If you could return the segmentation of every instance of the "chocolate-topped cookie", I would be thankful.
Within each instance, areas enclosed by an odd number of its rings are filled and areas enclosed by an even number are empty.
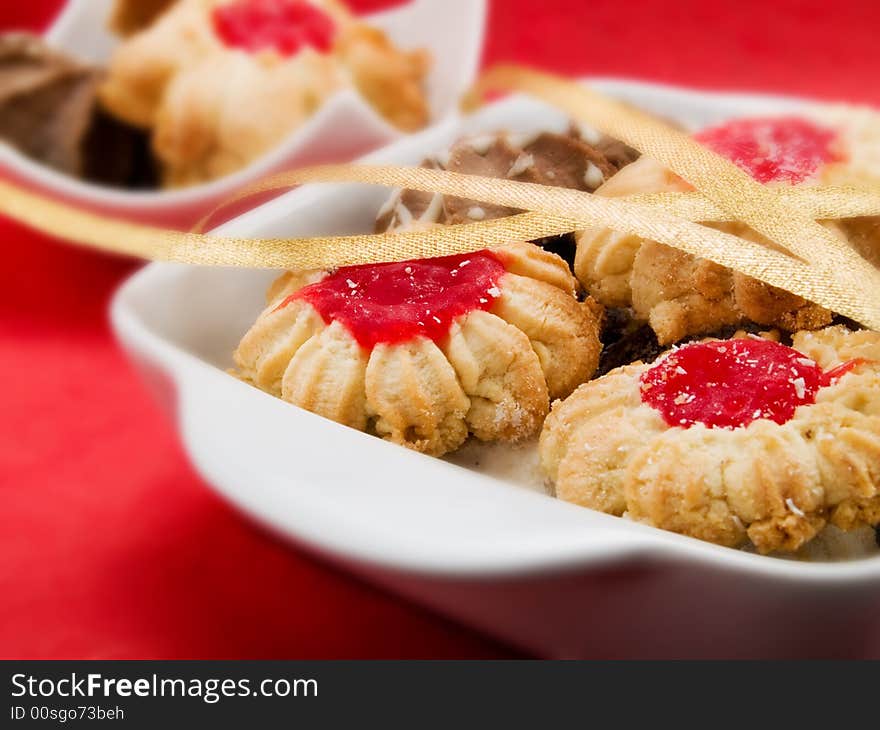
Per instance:
[[[631,157],[621,149],[613,148],[614,141],[600,136],[595,138],[615,155],[613,162],[596,146],[588,142],[573,126],[567,134],[548,132],[524,133],[499,132],[466,137],[458,141],[447,151],[425,161],[423,166],[467,174],[563,187],[592,192],[630,161]],[[380,211],[376,223],[376,231],[414,228],[421,225],[471,223],[516,214],[516,209],[465,199],[407,190],[396,190]],[[567,250],[571,241],[560,239],[555,242]]]
[[[114,119],[102,111],[97,102],[97,89],[103,75],[100,70],[56,51],[39,38],[28,34],[7,34],[0,37],[0,138],[32,159],[77,178],[110,185],[138,187],[155,181],[147,140],[144,134]]]

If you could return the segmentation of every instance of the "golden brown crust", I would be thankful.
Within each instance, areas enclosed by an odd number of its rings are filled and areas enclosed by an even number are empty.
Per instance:
[[[421,338],[396,345],[381,344],[375,347],[369,357],[366,382],[366,412],[375,419],[374,427],[377,435],[404,446],[433,455],[439,455],[455,449],[465,441],[469,432],[465,422],[470,402],[461,387],[454,369],[437,345],[429,340]],[[320,409],[309,409],[325,415]],[[296,399],[290,401],[302,405]]]
[[[644,242],[641,238],[609,229],[593,228],[579,232],[574,274],[584,286],[602,304],[612,307],[629,307],[632,301],[631,278],[635,256]],[[609,197],[623,197],[639,193],[685,190],[687,186],[678,177],[650,158],[642,157],[622,169],[595,191],[597,195]]]
[[[415,131],[425,126],[430,120],[430,111],[424,91],[424,84],[431,65],[431,55],[423,49],[407,52],[397,49],[382,31],[360,24],[352,24],[345,28],[336,44],[336,50],[342,62],[351,73],[355,87],[374,108],[393,125],[405,131]]]
[[[517,242],[504,245],[494,250],[496,254],[503,262],[508,272],[544,282],[556,287],[568,295],[576,295],[580,287],[565,261],[558,256],[533,244],[525,242]]]
[[[635,255],[630,280],[633,311],[639,319],[648,321],[661,344],[669,344],[692,334],[710,331],[738,323],[743,317],[733,297],[733,281],[732,272],[704,259],[699,259],[667,246],[652,242],[644,242]]]
[[[110,27],[113,31],[122,36],[128,36],[144,29],[150,25],[177,0],[116,0],[110,20]]]
[[[475,310],[453,321],[448,337],[436,343],[421,337],[394,345],[379,345],[366,353],[338,321],[328,325],[308,302],[297,298],[279,307],[294,291],[322,277],[322,272],[286,273],[270,286],[267,308],[243,338],[234,356],[239,376],[258,387],[313,412],[417,450],[437,456],[455,449],[470,435],[483,440],[517,441],[536,434],[547,414],[551,398],[562,397],[594,373],[600,348],[598,311],[595,304],[577,301],[574,282],[563,261],[531,244],[514,244],[497,250],[500,259],[515,273],[505,273],[498,282],[499,295],[490,311]]]
[[[815,330],[827,326],[832,322],[833,315],[830,311],[789,292],[760,282],[738,272],[733,272],[733,296],[736,307],[744,318],[761,325],[779,328],[788,332],[795,332],[801,330]]]
[[[641,402],[638,379],[649,366],[642,364],[627,366],[580,387],[570,398],[554,406],[541,434],[540,449],[544,468],[561,499],[723,545],[738,546],[750,539],[760,552],[797,549],[830,522],[845,530],[880,521],[880,361],[865,363],[818,393],[815,404],[800,407],[785,425],[762,419],[738,429],[670,428],[653,408]],[[794,346],[826,368],[856,357],[880,356],[880,334],[835,327],[795,335]]]
[[[577,300],[572,296],[549,284],[514,274],[507,274],[504,278],[500,296],[495,302],[491,311],[523,332],[529,339],[542,367],[551,399],[564,397],[593,374],[597,367],[601,347],[597,335],[597,324],[590,306]]]
[[[340,324],[334,322],[303,342],[290,360],[283,376],[281,397],[288,401],[297,403],[303,408],[357,429],[364,429],[367,423],[366,388],[368,357]]]
[[[242,376],[261,389],[279,397],[282,392],[282,380],[292,359],[304,344],[327,327],[314,309],[298,299],[278,309],[277,303],[273,303],[262,313],[254,326],[244,335],[235,354],[236,363]]]
[[[453,325],[448,339],[443,345],[443,353],[456,373],[463,391],[469,399],[469,407],[465,418],[469,431],[483,441],[497,440],[517,441],[536,433],[548,411],[549,397],[546,383],[540,362],[525,334],[516,327],[491,313],[477,310]]]

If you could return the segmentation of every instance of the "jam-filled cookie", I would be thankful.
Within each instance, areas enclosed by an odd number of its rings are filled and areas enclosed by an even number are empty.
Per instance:
[[[752,336],[728,340],[705,340],[674,349],[653,364],[637,363],[619,368],[583,386],[553,408],[539,441],[542,463],[560,499],[726,546],[739,546],[750,540],[761,553],[797,549],[829,522],[845,530],[880,523],[880,334],[836,326],[813,332],[795,333],[792,347]]]
[[[404,130],[418,129],[428,122],[429,112],[423,84],[430,63],[424,51],[405,52],[395,48],[382,32],[358,22],[339,0],[179,0],[159,14],[154,22],[125,40],[112,57],[106,81],[101,90],[102,102],[111,113],[135,126],[153,130],[153,147],[165,170],[165,183],[171,187],[202,182],[234,172],[275,146],[316,111],[334,92],[353,86],[387,120]]]
[[[234,353],[239,375],[263,390],[320,415],[426,453],[440,455],[458,448],[471,434],[482,440],[520,440],[538,432],[553,399],[563,397],[592,375],[598,363],[600,310],[592,301],[581,302],[574,296],[577,283],[562,259],[531,244],[521,243],[464,255],[396,263],[347,267],[330,272],[285,273],[269,290],[269,304]]]
[[[607,229],[589,229],[580,233],[574,271],[587,290],[603,304],[613,307],[632,307],[636,318],[650,323],[661,344],[670,344],[691,335],[709,333],[747,320],[790,332],[830,325],[832,313],[795,295],[659,243]],[[880,178],[880,116],[870,110],[845,107],[820,107],[796,116],[736,120],[700,132],[695,138],[750,173],[757,181],[772,186],[799,185],[876,184]],[[642,193],[692,190],[688,184],[655,161],[644,156],[609,180],[596,194],[616,197]],[[848,241],[875,265],[880,263],[880,220],[867,218],[823,223]],[[759,242],[767,241],[741,223],[716,224],[717,229]]]

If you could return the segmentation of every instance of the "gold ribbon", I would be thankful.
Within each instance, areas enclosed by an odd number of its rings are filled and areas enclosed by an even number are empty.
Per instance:
[[[647,115],[573,83],[525,69],[502,67],[486,74],[476,88],[471,101],[490,89],[526,91],[559,107],[575,117],[657,159],[695,187],[700,192],[647,195],[611,199],[572,190],[427,169],[380,166],[324,166],[283,173],[246,190],[237,199],[257,192],[311,182],[357,182],[423,190],[531,211],[520,215],[478,223],[386,234],[290,239],[249,239],[169,231],[99,217],[0,182],[0,212],[42,232],[99,249],[151,259],[197,264],[276,268],[311,269],[463,253],[516,240],[527,240],[593,226],[608,227],[675,247],[798,295],[880,330],[880,274],[843,242],[815,221],[880,214],[880,191],[844,188],[769,188],[761,185],[731,163],[703,147],[684,134]],[[697,221],[744,221],[791,255],[698,224]]]
[[[868,293],[871,299],[877,298],[872,292],[880,291],[880,273],[845,242],[779,194],[777,189],[762,185],[734,164],[700,144],[687,134],[639,110],[589,89],[554,76],[514,66],[498,66],[485,74],[465,99],[465,106],[473,106],[489,91],[522,91],[537,97],[646,154],[677,174],[714,203],[771,241],[811,264],[841,293],[852,291]],[[880,322],[880,302],[870,305],[872,321]],[[813,281],[814,286],[821,286],[820,281]]]

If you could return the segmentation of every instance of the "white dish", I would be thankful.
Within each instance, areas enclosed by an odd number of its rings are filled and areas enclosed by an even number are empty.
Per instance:
[[[204,479],[234,504],[274,530],[403,593],[539,653],[554,656],[643,656],[880,655],[880,623],[872,627],[880,594],[880,556],[836,563],[804,563],[723,548],[580,508],[469,469],[412,452],[326,420],[271,397],[225,374],[233,347],[261,309],[265,287],[275,272],[200,268],[153,263],[134,276],[116,295],[111,315],[122,344],[175,411],[184,445]],[[351,185],[306,186],[255,209],[223,227],[225,234],[270,236],[367,231],[388,190]],[[413,164],[467,132],[561,128],[568,123],[561,113],[516,96],[464,120],[452,119],[367,157],[368,161]],[[598,88],[694,127],[732,116],[795,109],[802,101],[769,97],[698,93],[638,83],[599,80]],[[827,632],[833,614],[834,634]]]
[[[276,172],[308,164],[349,159],[401,138],[404,134],[386,122],[354,90],[345,90],[331,97],[308,122],[290,134],[283,143],[241,171],[213,182],[176,191],[124,191],[80,181],[28,159],[11,147],[0,143],[0,168],[19,182],[88,208],[116,216],[167,225],[189,225],[249,183]],[[474,80],[482,51],[486,9],[485,0],[412,0],[401,7],[366,17],[367,22],[385,31],[402,48],[426,47],[433,55],[433,65],[426,84],[434,122],[456,114],[458,98]],[[70,0],[45,37],[52,46],[99,65],[106,62],[118,40],[106,28],[112,0]]]

